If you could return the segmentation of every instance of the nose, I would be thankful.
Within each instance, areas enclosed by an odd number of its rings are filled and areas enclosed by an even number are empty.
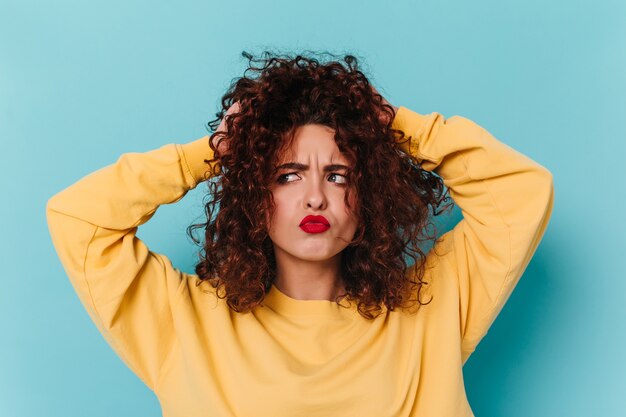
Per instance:
[[[303,200],[305,204],[305,208],[324,209],[327,203],[327,199],[322,186],[322,180],[317,176],[313,176],[311,180],[307,182],[307,185],[305,189],[305,195]]]

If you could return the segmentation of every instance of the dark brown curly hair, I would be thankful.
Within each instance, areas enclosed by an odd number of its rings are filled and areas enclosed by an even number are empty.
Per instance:
[[[342,253],[341,276],[346,291],[335,300],[346,297],[356,302],[359,314],[371,320],[380,314],[383,302],[389,311],[416,300],[422,305],[421,294],[426,257],[419,243],[437,238],[436,228],[429,215],[430,206],[435,217],[454,205],[453,201],[438,212],[437,207],[450,199],[441,178],[422,168],[419,160],[401,151],[397,143],[412,139],[400,131],[391,128],[394,111],[370,86],[370,82],[358,68],[356,56],[348,54],[341,60],[325,62],[309,52],[292,56],[264,51],[260,60],[244,50],[243,55],[250,63],[243,76],[233,80],[227,92],[221,99],[222,108],[207,125],[211,130],[210,143],[214,159],[204,160],[212,169],[207,171],[210,201],[205,203],[206,222],[190,225],[186,230],[195,244],[202,245],[191,233],[198,228],[205,228],[205,243],[199,255],[200,261],[194,268],[199,278],[197,285],[208,280],[220,298],[227,298],[228,307],[237,312],[247,312],[261,303],[274,281],[276,270],[273,246],[267,232],[266,210],[273,214],[274,202],[269,188],[275,176],[274,164],[289,145],[298,127],[309,123],[325,125],[335,130],[335,141],[340,151],[354,166],[348,171],[345,204],[349,207],[349,193],[355,193],[357,204],[353,209],[359,225],[354,238]],[[227,132],[215,130],[235,101],[239,103],[240,109],[226,117]],[[415,263],[415,277],[410,276],[404,253]],[[222,140],[227,140],[228,150],[222,155],[217,149]],[[428,235],[425,231],[430,224],[436,233]],[[337,56],[326,52],[319,55]]]

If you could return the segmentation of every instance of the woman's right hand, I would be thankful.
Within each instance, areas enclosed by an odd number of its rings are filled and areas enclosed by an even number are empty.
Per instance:
[[[232,114],[240,111],[240,105],[238,101],[236,101],[229,107],[222,120],[216,131],[216,132],[221,131],[225,133],[227,132],[226,119],[228,117]],[[217,141],[224,136],[223,135],[216,136],[212,139],[214,145],[222,156],[227,152],[228,148],[227,140],[223,139],[217,147]]]

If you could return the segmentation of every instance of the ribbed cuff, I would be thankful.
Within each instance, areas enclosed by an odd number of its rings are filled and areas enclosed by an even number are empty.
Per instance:
[[[400,105],[392,123],[392,128],[403,131],[406,137],[402,139],[403,143],[399,143],[400,149],[404,152],[415,156],[419,156],[418,147],[419,136],[421,133],[423,127],[428,121],[429,115],[423,115]],[[408,136],[412,136],[410,143],[408,139]]]
[[[192,181],[190,185],[193,188],[199,183],[209,178],[206,172],[213,168],[203,161],[208,160],[213,158],[214,154],[209,144],[209,140],[210,136],[207,135],[195,140],[184,144],[176,144],[181,153],[181,157],[184,168]]]

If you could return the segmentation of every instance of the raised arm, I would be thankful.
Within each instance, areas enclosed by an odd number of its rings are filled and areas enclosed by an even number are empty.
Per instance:
[[[403,131],[412,138],[410,142],[400,144],[401,149],[422,161],[422,168],[437,173],[443,180],[456,204],[461,208],[463,219],[436,244],[450,254],[444,257],[450,262],[458,280],[461,344],[463,364],[485,335],[506,302],[530,261],[547,227],[553,206],[554,192],[552,174],[546,168],[496,139],[486,130],[469,119],[459,116],[447,118],[435,112],[425,116],[401,106],[396,113],[392,127]]]
[[[151,252],[136,235],[137,228],[152,217],[160,205],[177,202],[200,182],[209,166],[203,161],[214,156],[206,136],[185,144],[169,144],[144,153],[125,153],[114,163],[91,173],[49,199],[46,208],[47,221],[53,244],[64,268],[79,298],[106,341],[139,378],[154,391],[158,382],[160,369],[172,346],[175,336],[170,309],[182,287],[187,285],[186,275],[174,267],[166,256]]]

